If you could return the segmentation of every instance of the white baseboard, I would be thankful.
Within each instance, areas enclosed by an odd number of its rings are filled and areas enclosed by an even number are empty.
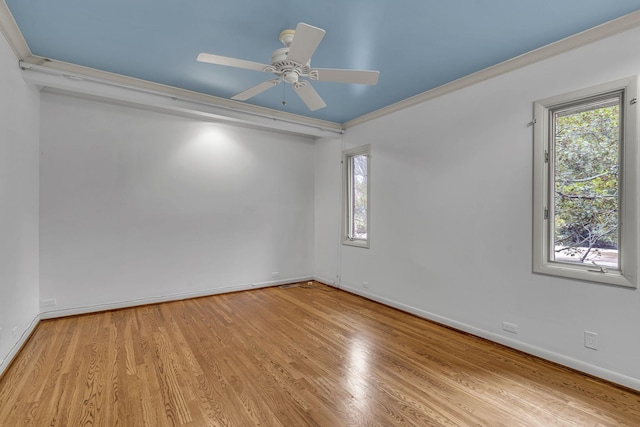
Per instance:
[[[40,320],[40,314],[36,315],[27,328],[22,334],[19,339],[4,357],[0,361],[0,378],[4,373],[5,371],[19,352],[24,345],[26,343],[33,333]]]
[[[640,391],[640,380],[544,349],[534,346],[484,330],[377,295],[348,285],[340,284],[341,289],[394,308],[474,335],[541,358],[635,390]],[[199,291],[158,296],[141,299],[94,305],[90,306],[44,312],[37,315],[23,333],[18,341],[0,362],[0,377],[32,334],[40,320],[132,307],[142,305],[173,301],[274,286],[311,280],[316,280],[330,286],[337,286],[334,281],[320,276],[304,276],[300,277],[266,282],[245,284]]]
[[[47,311],[40,314],[40,318],[44,320],[103,311],[113,310],[151,304],[175,301],[208,296],[225,293],[229,293],[281,285],[312,280],[313,276],[302,276],[276,280],[272,281],[251,283],[235,285],[224,287],[187,292],[155,296],[144,298],[106,303],[86,306]]]
[[[48,311],[37,314],[28,327],[22,334],[20,338],[9,351],[0,361],[0,376],[2,376],[21,349],[33,333],[36,327],[41,320],[51,319],[69,316],[117,309],[157,303],[168,302],[213,295],[282,285],[291,283],[302,282],[315,279],[311,276],[304,276],[265,282],[253,283],[197,291],[156,296],[145,298],[79,307]]]
[[[322,276],[314,275],[313,279],[317,281],[326,285],[334,287],[338,287],[339,286],[335,283],[335,279],[332,279],[326,278]]]
[[[640,392],[640,379],[635,378],[602,368],[576,359],[516,340],[463,323],[380,296],[342,283],[339,288],[346,291],[417,316],[429,320],[442,324],[467,333],[483,338],[564,366],[620,385]]]

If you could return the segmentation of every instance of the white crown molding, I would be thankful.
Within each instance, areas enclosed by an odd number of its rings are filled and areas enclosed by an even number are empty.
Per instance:
[[[85,95],[110,99],[108,87],[117,88],[110,92],[119,94],[113,99],[120,102],[127,101],[121,89],[149,94],[148,101],[153,97],[166,97],[175,100],[174,104],[189,103],[187,108],[184,104],[175,110],[190,111],[197,114],[200,110],[216,120],[234,122],[238,124],[250,125],[282,131],[315,136],[325,136],[343,133],[343,127],[338,123],[320,120],[276,110],[186,90],[73,64],[33,55],[4,0],[0,4],[0,30],[7,40],[23,68],[29,68],[29,63],[44,74],[49,70],[54,74],[81,81],[93,83],[71,85],[49,77],[34,78],[32,75],[28,80],[44,88],[50,88],[60,92],[65,90],[80,95],[83,86],[92,86],[92,91]],[[132,94],[131,98],[139,100],[140,94]],[[102,89],[97,89],[100,84]],[[216,111],[211,115],[211,110]]]
[[[44,91],[65,94],[134,106],[147,109],[212,121],[231,123],[242,126],[259,128],[314,137],[336,136],[343,133],[342,127],[336,123],[314,119],[270,109],[158,84],[146,81],[43,58],[31,56],[29,62],[24,61],[20,62],[24,79]]]
[[[0,31],[4,35],[15,54],[19,60],[24,60],[31,56],[31,52],[9,9],[4,0],[0,1]]]
[[[68,78],[96,82],[106,85],[160,95],[174,99],[187,101],[217,108],[221,111],[244,113],[248,115],[304,125],[314,128],[328,130],[341,133],[343,129],[340,124],[333,122],[320,120],[236,101],[191,91],[157,83],[73,64],[41,57],[31,56],[23,62],[35,65],[38,70],[45,72],[49,70],[56,74],[62,75]]]
[[[560,54],[640,26],[640,10],[592,28],[500,63],[422,93],[346,122],[342,124],[345,130],[349,128],[390,114],[444,95],[523,67]]]
[[[5,36],[19,60],[62,72],[66,75],[95,79],[117,85],[193,101],[237,112],[296,123],[340,133],[349,128],[387,115],[464,88],[551,57],[640,26],[640,11],[634,12],[566,38],[469,75],[341,124],[333,122],[323,121],[266,108],[159,84],[64,62],[33,56],[4,0],[0,4],[0,30]]]

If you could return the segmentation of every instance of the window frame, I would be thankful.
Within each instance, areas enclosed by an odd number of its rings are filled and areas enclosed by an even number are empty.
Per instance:
[[[540,100],[534,102],[534,118],[533,223],[533,272],[597,283],[637,288],[638,240],[638,171],[640,164],[638,157],[638,112],[636,107],[638,86],[638,76],[631,77]],[[613,270],[600,269],[594,266],[553,261],[550,253],[553,241],[553,189],[554,185],[551,144],[553,131],[551,113],[566,105],[585,103],[592,98],[614,92],[622,92],[621,111],[620,173],[619,190],[619,269]]]
[[[343,179],[343,197],[342,244],[345,245],[370,249],[371,199],[371,148],[369,144],[357,147],[342,151]],[[351,225],[353,222],[353,218],[351,198],[353,185],[353,174],[350,159],[362,155],[366,156],[367,160],[367,204],[366,208],[367,226],[366,224],[367,235],[366,239],[357,238],[351,237]]]

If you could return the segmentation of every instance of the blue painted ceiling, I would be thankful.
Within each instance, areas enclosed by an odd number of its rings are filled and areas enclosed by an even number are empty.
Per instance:
[[[281,84],[247,101],[252,104],[334,122],[342,123],[488,67],[640,9],[640,0],[337,0],[222,0],[5,0],[33,54],[49,58],[220,97],[228,98],[273,76],[265,73],[197,62],[197,54],[204,52],[268,64],[272,50],[282,47],[277,38],[282,29],[294,28],[299,21],[327,30],[326,34],[312,58],[311,67],[380,70],[377,86],[321,82],[312,83],[328,106],[311,113],[289,86]]]

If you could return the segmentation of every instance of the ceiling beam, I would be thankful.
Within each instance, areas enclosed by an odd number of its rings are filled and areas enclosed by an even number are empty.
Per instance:
[[[83,74],[72,73],[42,65],[20,62],[24,80],[46,91],[60,93],[124,104],[146,109],[211,121],[222,122],[314,137],[334,137],[344,132],[338,124],[318,120],[266,108],[253,106],[230,100],[226,104],[237,104],[237,106],[218,103],[219,98],[155,84],[151,86],[135,84],[127,85],[120,81],[104,80]],[[158,86],[162,90],[154,90],[152,86]],[[124,78],[126,82],[130,78]]]

